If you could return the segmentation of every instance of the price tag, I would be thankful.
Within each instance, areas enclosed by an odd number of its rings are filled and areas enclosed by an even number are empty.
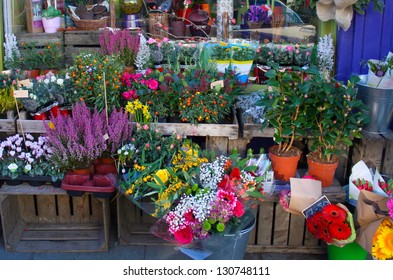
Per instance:
[[[28,98],[29,94],[28,90],[15,90],[13,94],[15,98]]]
[[[30,79],[27,79],[19,81],[18,85],[20,86],[24,86],[27,87],[31,85]]]
[[[103,135],[104,140],[108,140],[109,139],[109,135],[106,133],[107,134]]]
[[[11,74],[11,70],[4,70],[0,73],[7,75],[10,75]]]
[[[216,87],[216,86],[220,86],[221,89],[224,85],[224,81],[223,80],[219,80],[214,82],[213,81],[210,85],[211,90],[212,89]]]

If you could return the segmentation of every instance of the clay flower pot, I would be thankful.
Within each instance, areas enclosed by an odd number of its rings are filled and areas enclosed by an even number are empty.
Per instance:
[[[274,172],[274,178],[278,180],[288,182],[291,177],[296,177],[297,166],[301,156],[301,152],[298,148],[294,147],[292,149],[296,150],[297,154],[296,156],[289,156],[287,157],[278,155],[274,152],[277,150],[278,146],[273,146],[269,148],[269,156],[272,163],[272,167]]]
[[[334,178],[335,172],[337,168],[338,164],[338,158],[336,157],[334,158],[336,162],[332,163],[325,163],[317,162],[314,158],[314,157],[307,156],[308,171],[308,175],[312,176],[318,180],[322,182],[322,187],[328,187],[332,185]]]

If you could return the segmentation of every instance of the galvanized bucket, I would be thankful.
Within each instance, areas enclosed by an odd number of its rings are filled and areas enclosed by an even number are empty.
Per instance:
[[[358,93],[358,98],[361,99],[370,110],[369,116],[371,121],[363,127],[364,131],[372,133],[381,134],[387,133],[392,122],[393,116],[393,89],[380,88],[368,86],[367,83],[367,75],[360,75],[359,77],[361,80],[357,83]]]

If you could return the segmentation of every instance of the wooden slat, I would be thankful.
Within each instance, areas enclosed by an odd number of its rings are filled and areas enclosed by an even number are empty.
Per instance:
[[[238,139],[238,125],[234,124],[202,124],[194,125],[186,123],[157,123],[157,129],[165,135],[170,135],[176,133],[186,136],[206,136],[227,137],[230,139]]]
[[[206,140],[206,148],[210,151],[214,151],[217,157],[218,156],[223,155],[227,155],[228,153],[228,138],[226,137],[220,137],[208,136]]]
[[[385,148],[386,141],[381,135],[363,132],[364,139],[355,139],[351,160],[352,164],[356,164],[359,160],[363,160],[369,168],[378,168],[378,170],[381,170],[383,152]]]
[[[389,132],[383,135],[383,136],[386,140],[384,157],[380,172],[383,174],[390,176],[393,176],[393,132],[389,130]]]
[[[301,216],[290,214],[290,221],[289,234],[288,245],[297,246],[302,246],[303,244],[304,227],[305,221],[305,217]]]
[[[103,203],[99,200],[93,196],[91,196],[91,200],[90,202],[91,204],[92,218],[91,222],[100,223],[102,223],[104,218]]]
[[[13,119],[0,119],[0,132],[9,133],[10,133],[14,134],[16,130],[15,127],[15,120]]]
[[[25,228],[29,230],[40,231],[52,231],[56,230],[69,231],[73,231],[92,230],[97,230],[101,228],[101,224],[97,223],[49,223],[45,224],[39,223],[30,223],[25,226]]]
[[[72,221],[71,215],[70,198],[68,195],[58,195],[57,198],[58,219],[58,223],[71,223]]]
[[[15,35],[17,39],[19,45],[23,42],[37,42],[37,46],[44,46],[48,43],[53,43],[60,42],[62,46],[63,44],[63,33],[61,32],[58,32],[54,33],[18,33]]]
[[[89,194],[85,194],[81,197],[72,197],[73,209],[73,221],[77,223],[84,222],[90,222],[90,213],[89,198]]]
[[[32,187],[25,183],[23,183],[23,184],[15,186],[10,186],[6,184],[3,185],[0,189],[0,195],[20,195],[18,194],[25,195],[65,195],[66,191],[60,188],[55,188],[52,186],[48,184],[43,185],[38,187]]]
[[[274,226],[273,241],[273,245],[287,245],[288,241],[289,219],[289,213],[285,212],[280,204],[276,203],[275,207]]]
[[[38,218],[39,222],[44,223],[53,223],[57,222],[56,204],[55,200],[55,196],[49,196],[45,195],[47,196],[36,196],[37,204]]]
[[[105,248],[103,240],[83,240],[81,241],[20,241],[16,247],[15,247],[14,251],[23,252],[96,252],[107,251],[107,249]]]
[[[250,141],[250,139],[238,138],[240,139],[230,140],[228,142],[228,154],[230,154],[232,150],[236,148],[237,149],[239,154],[241,157],[245,157],[247,152],[246,149],[247,145]]]
[[[62,240],[65,241],[70,240],[74,241],[79,240],[95,240],[99,239],[99,233],[101,229],[97,229],[95,230],[79,230],[75,231],[69,230],[66,231],[62,230],[39,231],[29,230],[25,230],[20,240],[25,241],[58,241]]]
[[[19,234],[21,231],[25,222],[21,219],[21,215],[19,209],[19,208],[14,209],[14,205],[17,204],[17,197],[9,197],[3,196],[1,202],[0,208],[2,227],[5,247],[8,251],[13,246],[9,244],[15,244],[19,238]]]
[[[17,131],[20,132],[23,130],[26,133],[46,133],[46,131],[43,123],[45,122],[42,120],[17,120]],[[50,122],[48,121],[44,121],[48,123]]]
[[[273,219],[274,215],[273,216],[274,210],[274,203],[272,202],[264,202],[259,205],[258,224],[257,244],[260,245],[271,245],[272,243],[272,235],[273,223],[274,223]]]
[[[287,246],[283,246],[275,245],[271,246],[257,245],[248,245],[246,249],[246,253],[261,253],[259,252],[268,253],[272,253],[289,254],[293,253],[293,254],[297,253],[302,254],[302,253],[307,254],[326,254],[326,248],[322,247],[314,246],[307,247]]]
[[[19,210],[21,214],[21,218],[25,221],[29,223],[34,222],[38,222],[38,217],[36,214],[36,209],[33,195],[20,195],[16,196],[13,196],[18,200],[15,204],[19,205],[19,208],[15,207]]]
[[[90,30],[88,31],[68,31],[64,33],[64,43],[66,46],[71,45],[84,45],[82,46],[92,45],[99,46],[99,39],[100,31],[98,30]]]

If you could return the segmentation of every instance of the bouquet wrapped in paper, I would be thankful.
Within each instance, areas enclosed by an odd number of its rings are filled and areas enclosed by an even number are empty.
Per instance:
[[[369,191],[362,190],[359,195],[358,201],[355,214],[356,222],[359,227],[357,230],[357,242],[376,259],[393,259],[393,198],[386,197]]]

